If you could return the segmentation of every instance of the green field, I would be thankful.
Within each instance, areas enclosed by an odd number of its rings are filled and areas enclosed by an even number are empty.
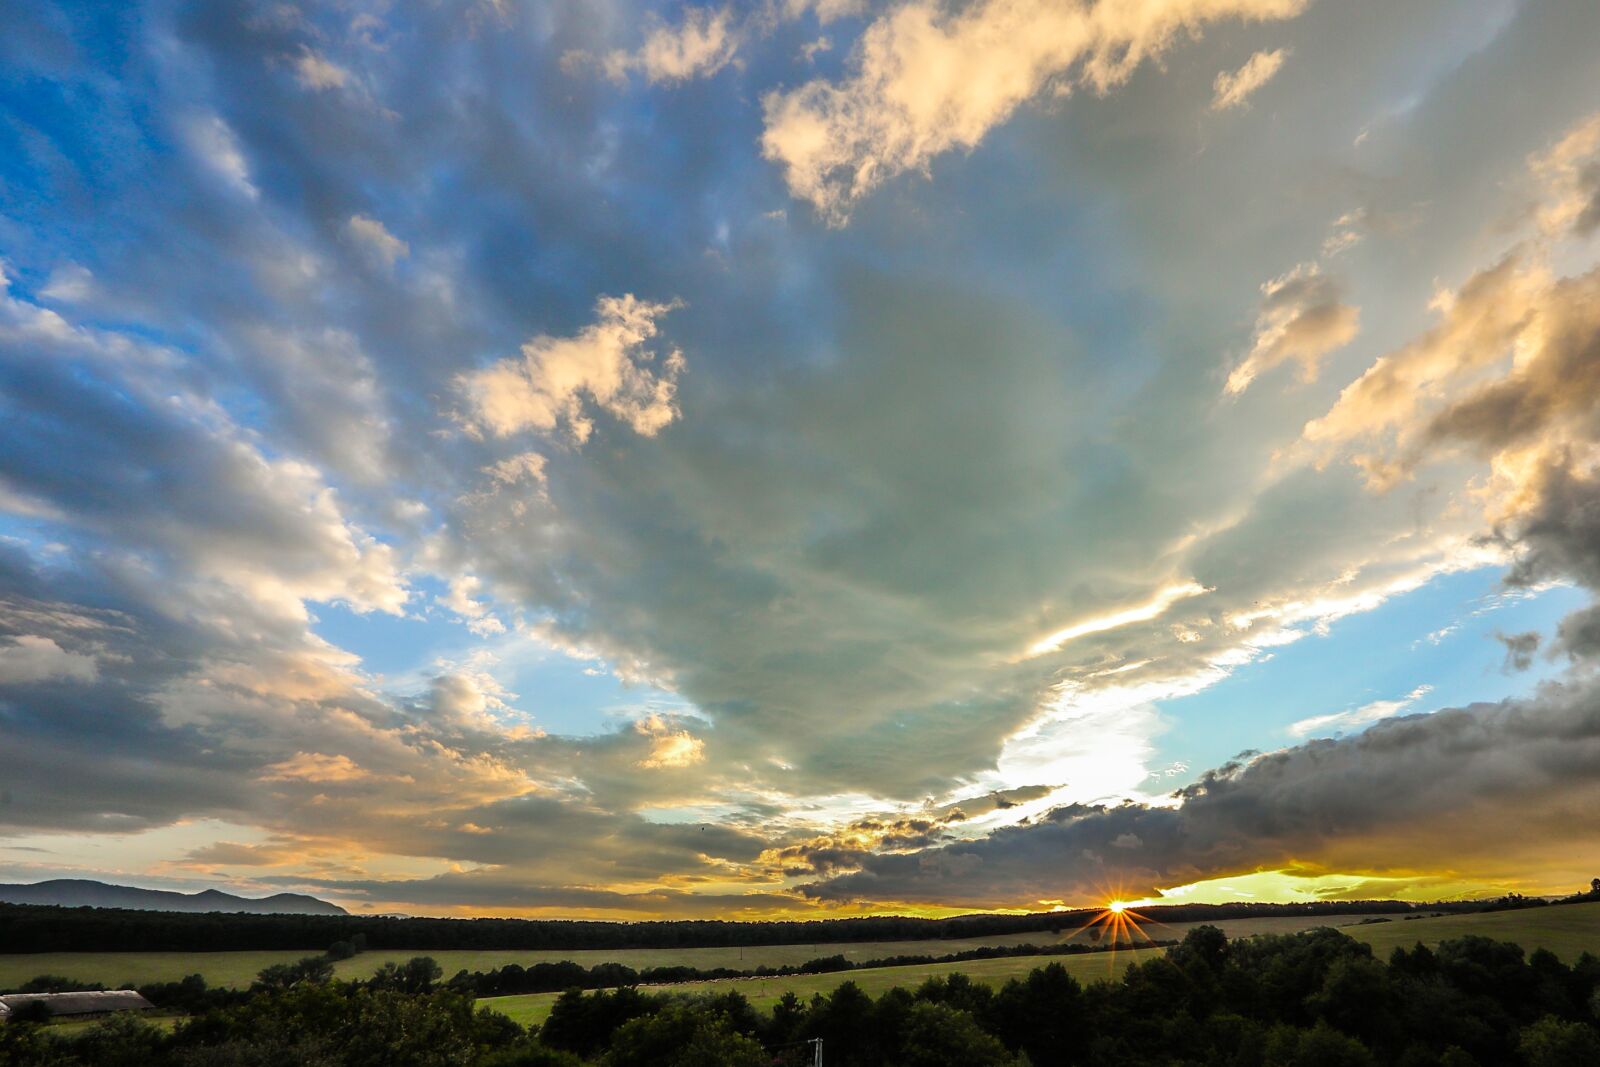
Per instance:
[[[1145,959],[1163,950],[1151,949],[1134,949],[1074,956],[1027,956],[975,961],[855,970],[847,973],[801,975],[778,978],[745,978],[647,987],[647,992],[690,994],[740,992],[762,1011],[776,1003],[788,991],[804,999],[818,992],[827,993],[846,981],[854,982],[873,997],[897,986],[914,986],[929,978],[959,972],[983,984],[998,985],[1052,963],[1059,963],[1082,982],[1115,977],[1137,959]],[[543,993],[480,999],[477,1004],[500,1012],[525,1025],[543,1022],[559,994]]]
[[[1432,947],[1445,940],[1472,934],[1518,943],[1529,951],[1542,946],[1570,964],[1585,950],[1600,956],[1600,903],[1585,903],[1512,911],[1492,912],[1395,921],[1347,929],[1343,931],[1371,945],[1376,955],[1385,960],[1396,946],[1410,947],[1419,941]]]

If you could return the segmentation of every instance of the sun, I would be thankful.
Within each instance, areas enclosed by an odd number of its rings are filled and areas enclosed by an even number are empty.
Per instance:
[[[1114,914],[1120,915],[1124,912],[1128,905],[1124,902],[1114,900],[1109,903],[1108,910]]]

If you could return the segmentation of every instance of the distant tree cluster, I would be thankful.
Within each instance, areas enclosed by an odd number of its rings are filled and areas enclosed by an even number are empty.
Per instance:
[[[947,954],[900,955],[856,961],[839,954],[813,959],[797,965],[765,966],[743,969],[723,967],[704,968],[682,965],[650,967],[639,970],[617,963],[600,963],[588,968],[570,961],[536,963],[525,967],[514,963],[486,972],[459,971],[448,983],[452,989],[480,997],[563,991],[570,989],[590,990],[639,985],[655,985],[749,977],[781,977],[802,974],[837,973],[861,969],[965,962],[1023,956],[1060,956],[1088,954],[1112,950],[1113,945],[1095,946],[1071,943],[1045,946],[1026,944],[981,947]],[[1141,943],[1148,947],[1166,947],[1176,942],[1154,940]]]
[[[72,1037],[24,1021],[0,1026],[0,1063],[22,1067],[536,1067],[778,1067],[811,1063],[811,1042],[821,1039],[828,1067],[1372,1067],[1499,1067],[1590,1067],[1600,1063],[1600,959],[1586,953],[1570,967],[1549,952],[1473,937],[1395,951],[1387,964],[1374,958],[1369,947],[1331,929],[1234,941],[1205,925],[1160,957],[1133,965],[1119,980],[1083,986],[1055,963],[992,990],[957,973],[871,998],[851,981],[806,1003],[791,994],[764,1013],[735,992],[689,999],[633,989],[562,993],[545,1025],[528,1031],[440,981],[439,967],[426,957],[387,966],[368,982],[338,982],[310,964],[265,972],[250,994],[201,1009],[169,1034],[133,1016],[115,1017]]]

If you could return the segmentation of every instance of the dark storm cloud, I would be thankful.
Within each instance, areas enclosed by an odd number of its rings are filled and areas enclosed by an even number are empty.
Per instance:
[[[1498,633],[1494,636],[1505,646],[1506,652],[1502,670],[1507,673],[1529,670],[1541,642],[1541,635],[1536,631],[1514,634],[1504,634]]]
[[[801,888],[816,899],[1030,905],[1042,901],[1154,895],[1162,888],[1215,877],[1297,865],[1376,873],[1468,865],[1492,877],[1517,878],[1516,862],[1538,850],[1565,852],[1562,867],[1577,870],[1600,857],[1600,842],[1580,813],[1600,789],[1600,689],[1592,683],[1546,686],[1535,698],[1390,720],[1350,739],[1313,741],[1207,775],[1175,795],[1173,808],[1136,804],[1058,809],[1031,825],[1000,829],[986,838],[911,854],[858,857],[860,870]]]

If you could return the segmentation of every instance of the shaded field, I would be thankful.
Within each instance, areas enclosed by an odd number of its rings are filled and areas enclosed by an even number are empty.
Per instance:
[[[959,972],[980,983],[997,986],[1014,977],[1019,978],[1040,967],[1058,962],[1082,983],[1116,977],[1136,960],[1150,958],[1164,950],[1146,948],[1071,956],[1025,956],[987,960],[854,970],[847,973],[800,975],[777,978],[744,978],[645,987],[650,993],[715,994],[736,991],[744,995],[758,1010],[767,1010],[789,991],[806,1000],[815,993],[827,993],[850,980],[875,997],[897,986],[914,987],[928,978]],[[542,993],[480,999],[476,1004],[503,1013],[526,1026],[545,1021],[559,993]]]
[[[1080,929],[1058,932],[1042,931],[966,939],[940,939],[680,949],[515,950],[374,950],[335,965],[340,978],[367,978],[386,962],[399,963],[419,954],[433,957],[448,977],[460,970],[487,971],[513,963],[521,965],[568,960],[587,967],[611,961],[641,970],[650,967],[684,965],[704,969],[797,966],[817,958],[840,955],[854,962],[905,955],[942,956],[987,946],[1094,944],[1091,934]],[[214,987],[247,987],[259,971],[274,964],[291,962],[322,951],[319,945],[300,950],[218,952],[214,953],[148,952],[0,954],[0,988],[16,987],[43,973],[114,986],[179,980],[188,974],[199,973]],[[1318,926],[1357,923],[1365,916],[1355,914],[1346,916],[1299,916],[1234,919],[1216,923],[1231,937],[1291,932]],[[1179,939],[1196,924],[1151,924],[1146,927],[1149,937],[1160,940]]]

